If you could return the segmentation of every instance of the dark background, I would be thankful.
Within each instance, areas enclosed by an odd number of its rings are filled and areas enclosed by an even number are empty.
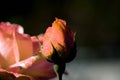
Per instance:
[[[5,21],[5,22],[8,21],[12,23],[16,23],[21,25],[24,27],[25,33],[32,35],[37,35],[41,33],[44,33],[47,27],[51,26],[51,25],[55,18],[56,17],[63,19],[67,21],[67,25],[75,32],[77,33],[76,36],[76,37],[78,52],[79,59],[89,60],[90,59],[119,59],[120,57],[120,45],[119,47],[120,41],[120,28],[119,30],[120,24],[120,0],[1,0],[0,3],[0,22]]]

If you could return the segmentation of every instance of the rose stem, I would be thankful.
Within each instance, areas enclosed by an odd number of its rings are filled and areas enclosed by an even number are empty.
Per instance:
[[[57,78],[57,80],[62,80],[62,76],[65,70],[65,63],[61,63],[63,64],[54,64],[54,70],[56,74]]]

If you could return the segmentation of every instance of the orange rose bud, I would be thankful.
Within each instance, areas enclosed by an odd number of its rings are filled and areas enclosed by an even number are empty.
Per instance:
[[[42,47],[42,53],[45,58],[48,58],[46,59],[55,63],[59,63],[63,62],[65,63],[70,61],[73,60],[76,54],[76,47],[75,40],[75,36],[74,32],[72,32],[70,28],[66,26],[66,21],[65,21],[61,19],[56,18],[56,20],[52,23],[52,27],[48,27],[44,35]]]

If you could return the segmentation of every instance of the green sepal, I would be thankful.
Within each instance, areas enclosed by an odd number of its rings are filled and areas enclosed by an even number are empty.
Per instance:
[[[56,64],[67,63],[73,60],[76,56],[77,49],[76,48],[76,42],[74,42],[74,47],[70,49],[70,50],[67,56],[60,56],[58,52],[54,47],[52,43],[51,44],[53,48],[53,52],[51,56],[47,57],[45,57],[47,60]],[[64,53],[65,55],[64,50],[62,54]]]

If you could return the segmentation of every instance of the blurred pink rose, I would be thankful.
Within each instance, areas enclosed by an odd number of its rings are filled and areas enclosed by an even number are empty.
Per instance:
[[[32,79],[27,77],[29,76],[35,79],[35,80],[40,79],[49,79],[55,77],[55,74],[52,67],[53,64],[48,62],[39,55],[35,54],[38,53],[39,49],[38,39],[35,36],[31,37],[27,34],[24,34],[24,31],[22,26],[15,24],[11,24],[8,22],[5,23],[3,22],[0,23],[0,80],[2,77],[1,75],[5,75],[7,76],[11,75],[10,78],[12,75],[12,78],[21,78],[22,75],[22,78],[27,78],[24,80],[28,80]],[[42,35],[41,36],[40,34],[39,39],[42,44]],[[3,78],[3,80],[7,80],[5,79]],[[33,56],[34,55],[36,56]]]

